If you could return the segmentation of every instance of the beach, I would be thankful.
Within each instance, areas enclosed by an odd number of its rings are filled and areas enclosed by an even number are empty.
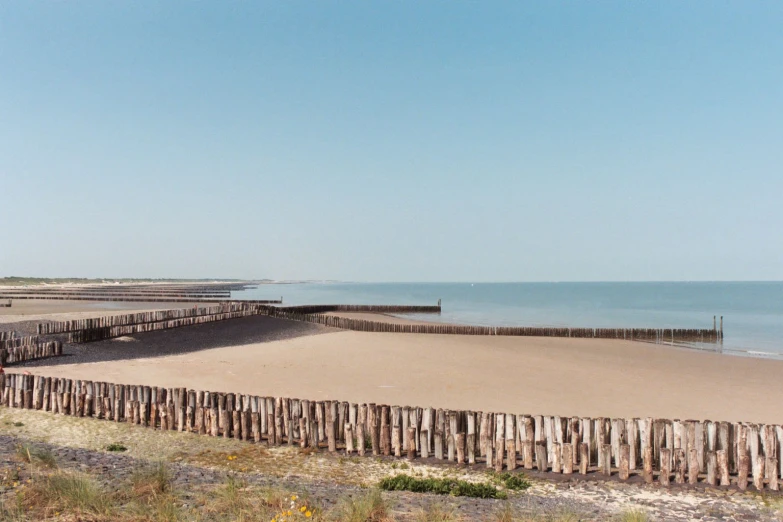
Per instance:
[[[736,357],[681,348],[617,340],[520,337],[398,334],[353,332],[261,316],[148,333],[81,345],[70,350],[72,355],[28,364],[27,371],[41,375],[237,393],[388,404],[569,416],[646,417],[777,423],[783,415],[783,405],[770,397],[770,388],[783,372],[783,361]],[[19,366],[7,371],[22,371]]]

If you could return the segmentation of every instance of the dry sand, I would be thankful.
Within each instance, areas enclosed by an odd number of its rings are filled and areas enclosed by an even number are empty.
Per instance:
[[[773,391],[783,372],[783,361],[744,358],[627,341],[522,337],[386,334],[331,330],[319,326],[265,317],[254,317],[138,335],[131,338],[81,345],[77,356],[40,361],[28,370],[44,375],[162,386],[185,386],[193,389],[295,397],[538,414],[589,416],[686,418],[777,423],[783,421],[783,405]]]

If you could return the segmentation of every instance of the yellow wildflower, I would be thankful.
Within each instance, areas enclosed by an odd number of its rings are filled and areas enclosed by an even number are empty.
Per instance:
[[[291,498],[292,502],[293,501],[297,500],[298,497],[296,495],[292,495]]]
[[[298,510],[301,512],[305,512],[307,508],[305,507],[307,506],[303,506]]]
[[[292,511],[290,510],[288,510],[286,514],[287,516],[291,516],[292,515]]]
[[[309,518],[312,516],[312,512],[308,510],[309,511],[306,511],[305,515],[308,519]]]

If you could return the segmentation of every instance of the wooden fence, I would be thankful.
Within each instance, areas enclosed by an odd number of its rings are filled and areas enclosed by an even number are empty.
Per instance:
[[[45,295],[29,295],[23,296],[13,297],[17,300],[65,300],[88,301],[113,302],[142,302],[146,303],[155,302],[178,303],[213,303],[226,302],[226,299],[180,298],[140,297],[97,296],[67,296]],[[281,304],[282,300],[255,300],[256,303],[261,302],[269,304]]]
[[[781,470],[780,452],[783,448],[783,428],[779,425],[648,418],[593,418],[513,414],[399,406],[252,396],[240,394],[74,380],[30,375],[0,374],[0,404],[9,407],[42,410],[60,414],[132,423],[155,429],[181,431],[279,445],[284,444],[326,449],[334,453],[431,459],[462,464],[482,464],[495,470],[536,469],[555,473],[619,475],[620,480],[639,475],[647,482],[733,485],[746,490],[750,478],[757,489],[778,490]]]
[[[40,342],[39,337],[37,336],[31,336],[17,337],[12,335],[6,339],[0,340],[0,349],[16,348],[24,346],[29,346],[34,345]]]
[[[255,311],[259,310],[259,305],[236,302],[234,303],[225,303],[215,306],[199,308],[184,308],[114,315],[83,319],[57,322],[41,323],[37,324],[37,331],[39,335],[44,335],[66,333],[84,330],[149,323],[204,316],[233,312],[251,310]]]
[[[178,293],[154,292],[155,293],[137,292],[6,292],[0,293],[0,297],[6,297],[10,296],[17,298],[28,296],[41,298],[45,297],[49,298],[56,297],[62,298],[75,297],[116,297],[120,298],[129,297],[136,298],[140,297],[159,298],[189,298],[200,299],[204,298],[227,299],[231,297],[231,293],[190,293],[186,292]]]
[[[583,338],[620,339],[660,343],[691,342],[716,343],[722,339],[722,330],[710,329],[662,329],[640,328],[580,328],[558,327],[505,327],[471,326],[444,324],[401,324],[361,319],[355,319],[309,312],[287,311],[294,307],[281,308],[270,308],[269,314],[277,317],[319,324],[337,328],[368,332],[435,334],[519,336],[570,337]]]
[[[307,305],[280,307],[275,308],[277,311],[301,314],[312,314],[332,312],[338,312],[393,313],[441,313],[441,304],[433,306],[409,305]]]
[[[50,342],[38,342],[31,344],[4,347],[0,348],[0,364],[15,363],[63,355],[62,354],[62,342],[58,341],[52,341]]]

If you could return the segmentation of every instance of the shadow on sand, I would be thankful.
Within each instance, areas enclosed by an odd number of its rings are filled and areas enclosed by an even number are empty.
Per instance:
[[[19,363],[11,366],[20,367],[51,366],[169,356],[189,353],[216,348],[246,345],[335,332],[340,331],[319,325],[263,316],[248,317],[145,333],[97,342],[80,344],[66,344],[63,348],[63,356]]]

